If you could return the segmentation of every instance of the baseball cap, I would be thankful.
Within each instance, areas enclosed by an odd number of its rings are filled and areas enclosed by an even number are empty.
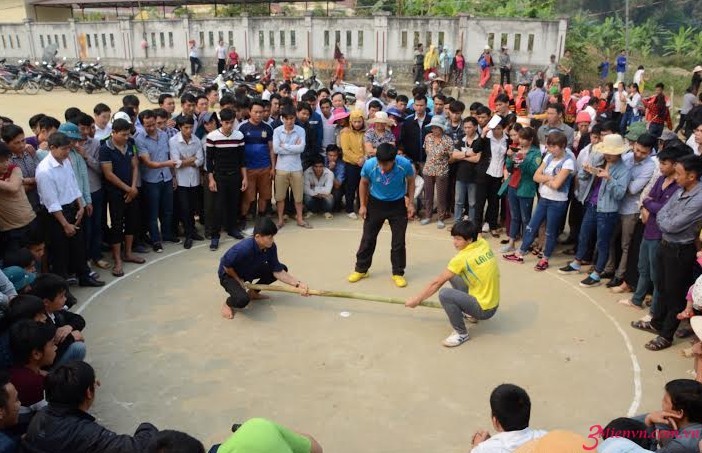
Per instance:
[[[129,124],[133,124],[132,123],[131,119],[127,113],[123,112],[120,111],[120,112],[115,113],[113,117],[113,121],[120,119],[126,120]]]
[[[69,139],[76,140],[82,140],[83,138],[77,125],[70,122],[60,124],[58,131],[66,135]]]
[[[2,270],[3,272],[14,286],[15,290],[19,292],[34,282],[37,274],[25,271],[22,267],[16,266],[11,266]]]

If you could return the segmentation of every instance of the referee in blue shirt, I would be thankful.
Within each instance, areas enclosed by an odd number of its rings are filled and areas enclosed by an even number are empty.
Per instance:
[[[359,189],[360,208],[358,213],[364,220],[363,232],[360,245],[356,257],[355,271],[347,278],[349,282],[354,283],[368,276],[379,233],[386,219],[390,226],[392,235],[391,246],[392,278],[397,287],[405,287],[407,283],[404,277],[404,270],[406,266],[406,258],[405,235],[409,217],[414,215],[413,203],[405,204],[405,194],[413,198],[415,187],[415,173],[411,162],[403,156],[398,156],[396,148],[391,144],[378,145],[376,156],[367,160],[362,168]]]

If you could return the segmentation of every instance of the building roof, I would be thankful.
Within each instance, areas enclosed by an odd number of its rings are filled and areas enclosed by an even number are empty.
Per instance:
[[[141,6],[182,6],[199,4],[220,5],[234,4],[273,3],[318,2],[324,2],[328,1],[334,3],[341,0],[287,0],[283,1],[259,0],[160,0],[140,0]],[[30,0],[30,6],[59,7],[98,8],[112,8],[116,7],[129,8],[137,6],[137,2],[133,1],[119,0]]]

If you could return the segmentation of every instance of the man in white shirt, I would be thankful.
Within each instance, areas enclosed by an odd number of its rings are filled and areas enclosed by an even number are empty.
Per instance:
[[[226,65],[227,52],[227,48],[224,44],[224,40],[220,40],[218,45],[215,50],[218,63],[218,74],[222,74],[224,72]]]
[[[179,205],[179,211],[185,230],[184,249],[190,249],[194,240],[200,241],[205,239],[195,230],[194,214],[200,185],[200,168],[204,162],[204,156],[202,143],[193,133],[195,123],[192,117],[180,117],[178,121],[180,132],[169,140],[170,152],[171,159],[176,161],[176,167],[175,172],[178,188],[176,192]]]
[[[548,432],[541,430],[536,430],[529,428],[530,413],[531,405],[529,396],[524,389],[512,384],[501,384],[494,389],[490,397],[490,402],[493,426],[498,433],[491,437],[487,431],[481,430],[475,433],[472,440],[472,448],[471,453],[498,453],[513,452],[522,445],[530,441],[544,436]]]
[[[332,193],[334,178],[333,172],[324,166],[324,162],[322,156],[315,156],[313,165],[304,171],[304,204],[308,211],[312,213],[324,213],[325,218],[329,219],[333,218],[331,211],[333,210],[334,200]]]
[[[56,132],[49,137],[48,142],[50,153],[37,167],[35,176],[41,204],[45,207],[50,216],[47,221],[47,231],[49,239],[49,263],[54,273],[64,278],[68,277],[71,272],[77,275],[80,286],[102,287],[105,283],[90,277],[85,255],[86,245],[81,228],[81,224],[85,211],[85,204],[70,162],[68,158],[71,147],[71,141],[66,135]]]
[[[111,134],[111,109],[105,103],[100,103],[95,106],[93,110],[95,122],[95,133],[94,137],[98,142],[110,136]]]

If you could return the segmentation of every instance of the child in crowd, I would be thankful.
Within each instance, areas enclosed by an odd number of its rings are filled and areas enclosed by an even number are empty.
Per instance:
[[[27,425],[35,413],[46,405],[44,398],[44,380],[47,374],[45,370],[55,362],[57,348],[54,342],[54,337],[56,330],[53,325],[29,320],[22,320],[13,325],[10,331],[10,348],[15,364],[10,370],[11,381],[17,390],[19,399],[23,403],[20,412],[20,425]]]
[[[83,360],[86,352],[82,331],[86,325],[83,317],[65,309],[66,297],[68,286],[65,280],[54,274],[42,274],[36,280],[33,289],[32,294],[42,299],[44,304],[48,323],[56,327],[55,340],[58,348],[55,366],[75,360]]]

